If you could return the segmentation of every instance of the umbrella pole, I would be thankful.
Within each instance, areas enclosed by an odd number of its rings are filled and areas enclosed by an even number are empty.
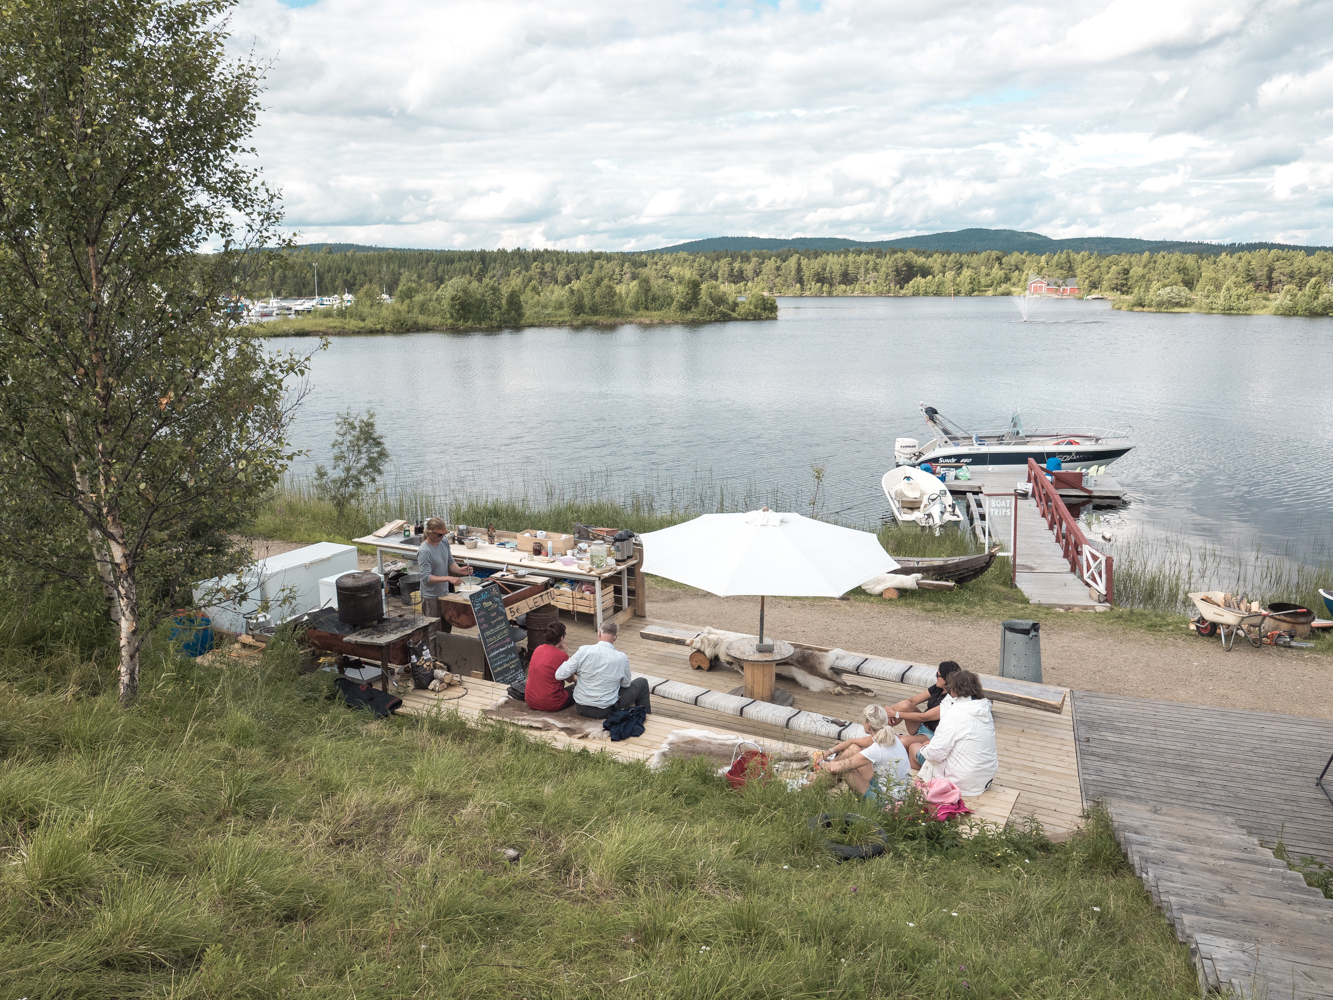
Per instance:
[[[761,652],[772,652],[774,648],[772,642],[766,643],[764,638],[765,597],[761,595],[761,600],[758,642],[756,646],[756,651]]]

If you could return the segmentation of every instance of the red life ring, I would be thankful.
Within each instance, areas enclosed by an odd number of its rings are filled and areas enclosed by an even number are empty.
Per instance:
[[[1057,446],[1068,445],[1078,445],[1081,443],[1077,440],[1073,439],[1067,439],[1059,441],[1053,443]]]

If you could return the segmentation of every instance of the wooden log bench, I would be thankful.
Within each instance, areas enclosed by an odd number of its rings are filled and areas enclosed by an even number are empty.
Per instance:
[[[1059,714],[1063,713],[1068,694],[1067,688],[981,674],[980,679],[986,696],[992,700]],[[892,659],[849,653],[835,662],[834,669],[840,672],[924,688],[934,683],[937,667]],[[638,634],[645,640],[688,646],[703,630],[654,625],[643,628]],[[792,647],[820,652],[829,652],[832,648],[792,642]]]

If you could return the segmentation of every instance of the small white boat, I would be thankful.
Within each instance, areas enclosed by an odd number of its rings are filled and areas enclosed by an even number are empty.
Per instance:
[[[917,468],[901,466],[890,470],[882,477],[882,486],[895,517],[901,523],[913,522],[924,528],[934,528],[936,532],[947,522],[959,522],[963,519],[950,492],[941,480]]]

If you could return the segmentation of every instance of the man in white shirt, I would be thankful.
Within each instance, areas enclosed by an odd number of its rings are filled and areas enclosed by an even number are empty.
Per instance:
[[[618,637],[618,625],[609,621],[600,626],[597,644],[582,646],[555,671],[555,678],[560,681],[575,676],[574,700],[578,713],[591,718],[606,718],[614,712],[641,705],[647,712],[651,712],[648,685],[644,678],[632,678],[627,655],[615,649],[614,645]]]

